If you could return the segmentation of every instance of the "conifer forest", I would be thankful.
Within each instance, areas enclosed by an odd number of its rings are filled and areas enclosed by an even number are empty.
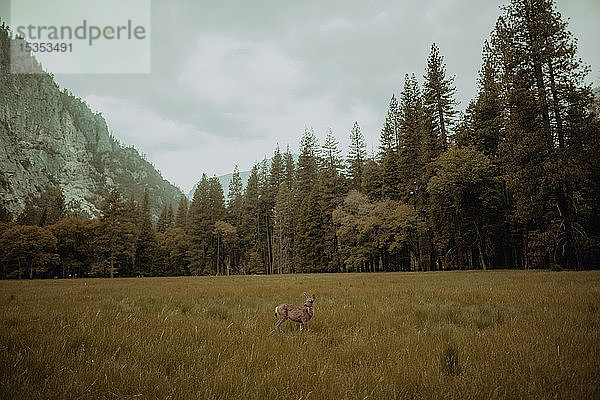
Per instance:
[[[600,123],[598,93],[585,80],[590,68],[579,59],[576,40],[552,1],[512,0],[503,10],[483,47],[476,95],[462,113],[457,110],[453,65],[446,65],[443,48],[431,44],[425,71],[406,71],[401,87],[389,86],[391,96],[378,144],[367,144],[358,120],[350,132],[326,132],[322,141],[309,126],[299,135],[299,154],[293,154],[286,145],[273,149],[271,159],[255,164],[245,185],[232,159],[233,178],[225,192],[217,178],[203,174],[192,198],[158,198],[138,185],[107,189],[97,215],[83,215],[67,203],[59,185],[50,185],[17,216],[3,208],[0,229],[1,278],[22,278],[269,274],[325,272],[424,271],[455,269],[596,269],[600,264]],[[41,78],[4,76],[2,85],[35,84]],[[342,150],[335,135],[349,135],[350,148]],[[3,27],[2,38],[4,52],[11,34]],[[10,184],[2,174],[0,185]],[[4,127],[11,129],[4,115]]]

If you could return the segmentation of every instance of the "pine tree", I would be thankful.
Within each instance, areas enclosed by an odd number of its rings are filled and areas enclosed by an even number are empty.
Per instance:
[[[21,214],[17,219],[17,223],[24,225],[36,225],[42,227],[56,223],[66,215],[66,210],[64,194],[59,186],[52,186],[42,192],[38,199],[29,198],[27,199],[25,208]]]
[[[239,220],[242,207],[243,199],[243,185],[242,180],[239,173],[238,166],[236,165],[233,172],[232,179],[229,184],[228,191],[227,211],[229,216],[228,221],[235,226],[239,225]]]
[[[188,254],[190,247],[189,237],[182,228],[169,228],[163,233],[157,233],[157,265],[161,266],[163,274],[168,276],[189,275],[190,273],[189,267]]]
[[[365,140],[360,128],[358,122],[355,122],[350,135],[350,142],[349,153],[347,159],[348,175],[351,180],[351,188],[361,188],[361,180],[365,163],[367,159]]]
[[[283,157],[284,167],[284,180],[289,190],[295,187],[295,163],[293,155],[291,153],[288,145],[285,152]]]
[[[137,239],[136,252],[136,274],[144,276],[157,275],[154,262],[155,262],[157,244],[156,241],[156,236],[152,224],[152,217],[150,211],[150,198],[147,190],[145,190],[143,199],[140,210],[139,234]]]
[[[232,202],[239,200],[243,194],[243,185],[242,180],[239,173],[239,169],[236,164],[232,175],[232,179],[229,184],[228,191],[228,206],[231,206]]]
[[[320,187],[321,192],[320,196],[322,220],[323,232],[323,251],[322,268],[327,271],[335,272],[341,270],[341,263],[338,252],[338,244],[334,225],[332,219],[332,214],[341,201],[346,190],[344,178],[342,175],[343,161],[337,140],[333,136],[331,129],[329,129],[321,152]]]
[[[278,144],[272,157],[271,164],[269,174],[269,187],[268,192],[269,202],[269,206],[272,210],[275,204],[275,199],[276,197],[282,182],[284,181],[284,165],[282,156]]]
[[[294,218],[295,214],[293,196],[292,192],[288,188],[285,182],[281,184],[276,198],[276,202],[274,212],[274,252],[275,270],[279,273],[289,273],[294,272],[293,263],[294,251],[294,238],[295,234],[294,225]]]
[[[400,185],[399,162],[397,152],[393,149],[388,149],[383,157],[383,160],[381,170],[381,180],[382,184],[381,191],[381,196],[383,199],[394,200],[398,200],[400,197]]]
[[[167,229],[173,227],[174,225],[174,215],[172,203],[169,203],[167,207],[166,224]]]
[[[168,209],[166,205],[165,204],[162,209],[159,217],[157,221],[156,228],[157,232],[162,233],[164,233],[167,228],[169,227],[168,216]]]
[[[62,189],[58,186],[53,186],[43,193],[40,198],[39,205],[42,209],[42,212],[40,220],[40,226],[45,226],[54,224],[62,219],[66,215],[65,198]]]
[[[211,217],[211,209],[210,186],[209,180],[204,173],[196,188],[189,210],[187,220],[188,225],[187,230],[190,237],[190,270],[194,275],[211,273],[211,256],[210,247],[214,222]]]
[[[322,169],[329,169],[334,170],[338,174],[340,173],[343,167],[343,159],[339,147],[339,143],[333,135],[331,128],[330,127],[327,131],[326,137],[324,143],[321,147],[321,151]]]
[[[210,212],[210,216],[212,221],[220,220],[225,218],[225,199],[223,189],[217,177],[213,175],[213,177],[209,179],[208,191]]]
[[[400,197],[403,201],[411,204],[415,204],[415,197],[418,192],[425,189],[418,186],[420,176],[423,174],[422,154],[423,128],[423,116],[422,99],[418,83],[414,74],[410,76],[405,74],[404,88],[400,97],[399,113],[400,117],[398,154],[398,158],[400,187],[399,186]]]
[[[177,211],[175,215],[174,224],[175,228],[187,229],[188,201],[186,197],[182,195],[178,204]]]
[[[295,175],[295,192],[299,199],[306,197],[311,192],[313,187],[317,181],[318,175],[317,167],[318,165],[318,152],[319,150],[316,137],[312,129],[305,129],[305,130],[300,143],[300,152],[297,169]]]
[[[476,99],[469,104],[465,115],[456,135],[456,143],[460,146],[473,146],[487,155],[497,159],[498,153],[498,147],[503,138],[504,124],[503,106],[501,96],[501,86],[498,62],[488,42],[484,45],[483,60],[483,65],[479,73],[478,83],[479,91]]]
[[[382,195],[381,191],[382,187],[382,175],[380,166],[372,159],[368,159],[365,165],[362,178],[362,183],[361,192],[368,196],[372,200],[380,200]]]
[[[94,250],[99,256],[100,262],[96,269],[101,276],[109,275],[112,278],[118,273],[123,276],[128,276],[134,274],[137,240],[139,233],[137,226],[133,223],[126,220],[129,218],[127,206],[117,189],[113,189],[106,198],[101,208],[101,222],[95,243]],[[103,265],[106,260],[107,265]]]
[[[272,212],[271,191],[269,171],[269,162],[265,157],[259,165],[258,172],[258,204],[259,208],[257,232],[258,236],[258,246],[257,250],[265,273],[272,273],[273,262],[272,257]]]
[[[133,193],[131,193],[128,199],[123,206],[123,213],[120,218],[120,222],[126,222],[137,225],[139,223],[141,215],[140,214],[140,210],[137,203]]]
[[[429,118],[430,128],[434,132],[440,143],[440,151],[446,149],[451,128],[453,124],[456,112],[454,108],[456,103],[454,99],[455,89],[453,85],[454,77],[446,78],[446,67],[443,61],[443,57],[439,53],[439,48],[433,43],[428,59],[424,85],[424,108]]]
[[[320,196],[322,192],[319,185],[315,185],[308,196],[304,198],[301,203],[297,217],[297,255],[298,259],[297,268],[298,272],[317,272],[325,270],[324,231],[324,223]]]
[[[394,151],[398,151],[399,132],[400,124],[398,103],[394,94],[393,94],[391,99],[382,131],[380,136],[379,153],[379,157],[378,159],[382,161],[385,156],[386,152],[390,150]]]
[[[590,88],[583,83],[588,69],[582,66],[576,54],[576,43],[551,0],[513,0],[506,6],[493,34],[493,47],[501,63],[501,75],[507,114],[506,137],[500,151],[505,167],[508,187],[515,200],[515,217],[523,227],[522,265],[529,267],[532,256],[547,263],[553,260],[569,267],[581,266],[581,243],[585,241],[582,229],[576,227],[580,224],[574,199],[585,192],[590,185],[583,177],[580,160],[588,158],[597,138],[597,117],[593,113],[593,98]],[[530,242],[544,242],[541,253],[533,255],[529,249]],[[545,238],[556,238],[553,243]]]
[[[239,233],[243,254],[241,263],[242,263],[242,273],[255,273],[259,272],[262,266],[260,259],[260,208],[259,189],[258,166],[254,164],[243,197],[243,206],[240,221],[240,226]]]

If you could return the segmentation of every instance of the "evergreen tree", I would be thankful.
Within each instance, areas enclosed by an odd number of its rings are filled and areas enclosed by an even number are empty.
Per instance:
[[[576,43],[551,0],[513,0],[506,6],[493,34],[493,47],[501,63],[501,75],[507,114],[506,135],[500,151],[505,169],[508,187],[515,200],[515,218],[522,226],[523,243],[522,250],[522,265],[528,267],[532,258],[546,262],[556,261],[568,267],[581,266],[581,243],[586,241],[579,226],[580,220],[574,199],[586,192],[591,183],[584,178],[579,160],[588,158],[598,136],[597,117],[593,111],[593,98],[590,88],[583,83],[588,71],[577,57]],[[537,243],[539,254],[532,254],[530,246]]]
[[[139,231],[136,225],[128,220],[129,216],[128,209],[119,192],[114,188],[105,200],[101,208],[101,223],[99,227],[94,247],[99,257],[100,263],[93,266],[91,273],[97,275],[114,277],[117,273],[123,276],[129,276],[133,274],[135,265],[137,239]]]
[[[418,83],[414,74],[410,76],[405,74],[404,88],[400,97],[399,113],[400,117],[398,155],[398,171],[400,183],[399,191],[400,197],[403,201],[414,205],[417,193],[425,189],[418,186],[420,176],[423,174],[422,154],[422,126],[423,118],[422,99]]]
[[[234,251],[237,241],[237,230],[233,225],[221,220],[217,220],[214,225],[214,229],[213,233],[216,238],[216,275],[230,275],[231,271],[231,263],[234,256]]]
[[[363,171],[361,192],[368,196],[371,200],[377,200],[381,199],[382,193],[381,191],[382,187],[382,179],[381,168],[374,160],[370,159],[366,163]]]
[[[387,151],[398,151],[399,132],[400,124],[398,103],[394,94],[393,94],[391,99],[382,131],[380,136],[379,153],[379,160],[383,160],[384,157]]]
[[[172,203],[169,203],[167,207],[166,224],[167,228],[173,227],[174,223],[174,215]]]
[[[260,258],[260,231],[259,227],[260,219],[260,208],[259,189],[258,166],[254,165],[251,171],[243,198],[243,206],[240,221],[240,226],[239,233],[243,254],[241,262],[243,273],[255,273],[259,272],[262,266]]]
[[[225,218],[225,202],[224,193],[221,185],[217,177],[213,175],[213,177],[209,179],[208,194],[209,198],[210,216],[213,221],[220,220]]]
[[[188,201],[186,197],[182,195],[178,204],[177,210],[174,221],[174,227],[182,229],[187,229]]]
[[[169,227],[168,216],[168,209],[166,205],[162,207],[162,209],[159,217],[157,221],[156,228],[157,232],[162,233]]]
[[[144,193],[144,197],[141,205],[140,212],[139,234],[137,239],[136,254],[136,274],[144,276],[156,275],[155,267],[156,249],[157,248],[156,237],[152,223],[152,218],[150,210],[150,199],[147,189]]]
[[[503,138],[504,124],[503,106],[501,96],[501,85],[498,74],[499,69],[498,62],[488,43],[485,43],[483,57],[483,65],[479,73],[478,85],[479,91],[476,99],[470,103],[456,135],[456,143],[460,146],[473,146],[487,155],[497,159],[498,153],[498,147]]]
[[[365,163],[367,159],[366,148],[364,137],[358,124],[358,122],[355,122],[350,135],[350,142],[349,153],[347,159],[348,175],[351,180],[351,188],[361,188],[361,180]]]
[[[141,217],[140,210],[132,192],[127,201],[123,205],[122,214],[119,218],[120,223],[130,223],[135,225],[139,224],[140,218]]]
[[[157,259],[156,263],[161,274],[169,276],[190,275],[188,254],[190,249],[189,237],[182,228],[169,228],[163,233],[157,233]]]
[[[424,85],[424,108],[429,119],[428,121],[431,125],[429,128],[433,130],[440,143],[441,150],[446,149],[451,128],[453,124],[456,112],[454,108],[456,103],[454,99],[455,89],[453,85],[454,77],[446,78],[446,67],[443,61],[443,57],[439,53],[439,48],[433,43],[428,59]]]
[[[209,273],[211,272],[210,246],[212,238],[212,231],[214,222],[211,217],[211,200],[210,196],[211,186],[206,174],[203,174],[201,179],[197,186],[189,209],[187,221],[188,227],[188,233],[190,237],[190,272],[195,275]]]
[[[276,197],[282,182],[284,181],[284,165],[282,156],[278,144],[271,161],[271,165],[269,173],[269,183],[268,198],[269,206],[272,210],[275,204],[275,199]]]
[[[23,225],[36,225],[42,227],[54,224],[64,217],[66,213],[65,199],[62,190],[59,186],[51,186],[40,194],[39,199],[27,198],[25,209],[17,219],[17,223]]]
[[[65,198],[62,189],[58,186],[54,186],[43,192],[40,198],[39,205],[41,208],[40,226],[45,226],[54,224],[61,220],[66,215]]]
[[[326,137],[324,143],[321,148],[321,155],[322,165],[323,169],[329,169],[334,170],[338,174],[340,173],[343,167],[343,159],[339,147],[339,143],[333,135],[331,128],[330,127],[327,131]]]
[[[240,176],[238,166],[236,165],[233,172],[231,181],[230,181],[228,189],[228,200],[227,204],[229,208],[238,208],[237,203],[242,200],[243,190],[243,185],[242,180]]]
[[[319,185],[315,185],[309,194],[301,203],[297,218],[297,258],[298,256],[297,268],[298,272],[316,272],[323,271],[326,266],[325,262],[324,235],[324,225],[322,209],[321,195],[322,191]]]
[[[228,189],[227,212],[227,216],[226,221],[236,227],[239,226],[243,204],[243,184],[239,172],[238,167],[236,164]],[[232,261],[236,263],[236,260]]]
[[[306,197],[311,192],[313,187],[317,181],[318,175],[317,166],[318,168],[318,157],[319,147],[318,149],[317,139],[312,130],[305,129],[305,130],[300,143],[300,153],[295,178],[295,192],[299,199]]]
[[[284,168],[284,180],[289,190],[292,190],[295,186],[294,187],[295,181],[295,163],[293,155],[291,153],[288,145],[285,152],[283,156]]]
[[[284,181],[281,185],[276,198],[276,202],[274,212],[274,251],[275,271],[279,273],[287,273],[294,272],[294,265],[293,261],[294,255],[294,244],[295,228],[294,221],[295,213],[293,195]]]
[[[322,154],[320,176],[320,196],[323,232],[323,251],[322,268],[327,271],[339,271],[341,267],[338,251],[338,244],[336,234],[336,230],[332,220],[332,214],[341,201],[346,190],[344,178],[341,174],[343,166],[343,162],[337,141],[333,136],[331,129],[329,129],[321,153]]]
[[[381,180],[382,184],[381,191],[381,196],[383,199],[398,200],[400,197],[400,185],[399,162],[397,152],[393,149],[388,149],[383,156],[383,161],[381,169]]]

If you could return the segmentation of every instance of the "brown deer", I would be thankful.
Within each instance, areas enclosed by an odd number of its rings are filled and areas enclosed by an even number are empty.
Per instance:
[[[275,307],[275,316],[280,318],[275,324],[276,328],[288,319],[293,320],[291,321],[302,323],[308,332],[310,330],[308,322],[314,316],[313,304],[315,300],[315,295],[313,294],[311,299],[305,292],[304,295],[305,300],[304,305],[305,308],[289,304],[281,304]]]

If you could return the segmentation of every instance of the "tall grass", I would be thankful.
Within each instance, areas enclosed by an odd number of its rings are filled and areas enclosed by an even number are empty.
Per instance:
[[[132,398],[165,399],[270,398],[311,399],[470,398],[600,398],[600,362],[600,272],[534,272],[504,271],[500,272],[461,272],[319,275],[105,279],[0,282],[0,398]],[[302,292],[316,293],[315,316],[310,322],[311,332],[300,331],[297,323],[288,322],[275,330],[274,305],[284,302],[302,305]]]

